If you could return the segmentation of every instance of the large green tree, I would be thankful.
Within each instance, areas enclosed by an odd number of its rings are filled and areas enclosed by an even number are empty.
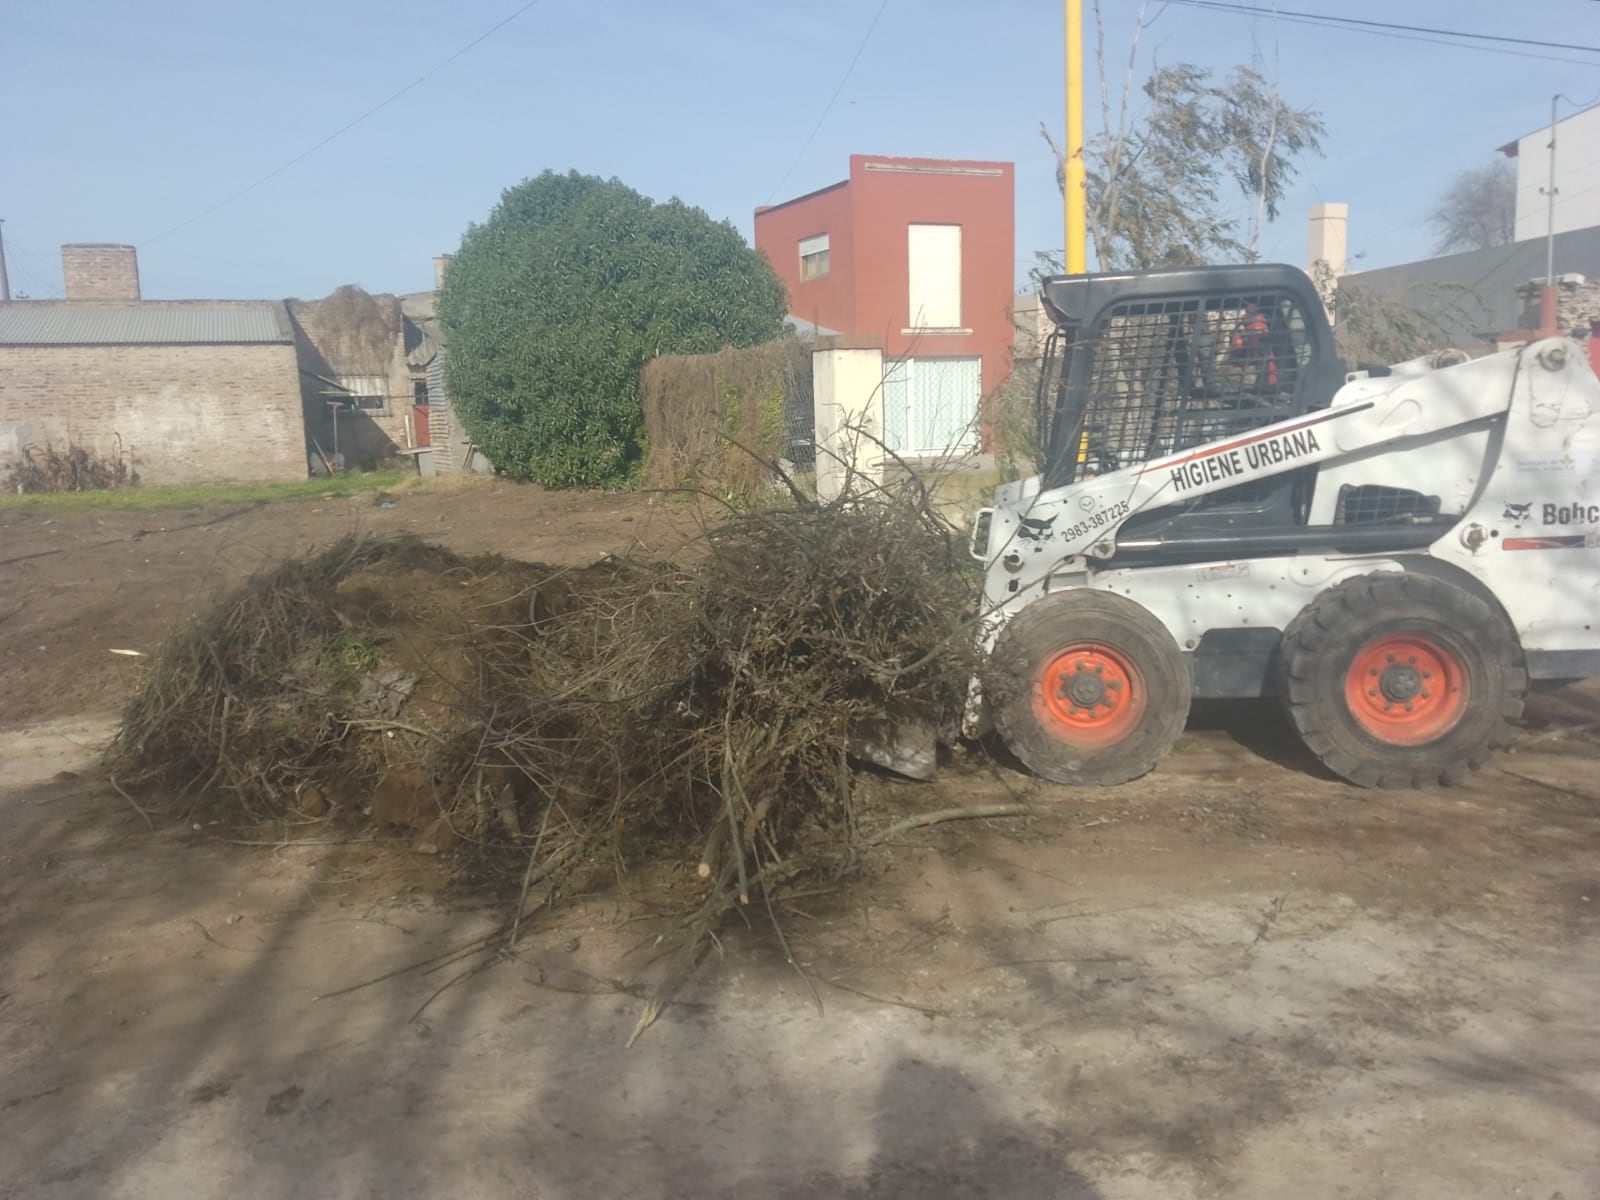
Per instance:
[[[469,434],[499,470],[551,486],[617,485],[630,479],[640,461],[642,428],[637,376],[644,361],[658,354],[705,353],[780,337],[787,296],[768,264],[730,225],[676,200],[658,204],[616,180],[548,171],[507,190],[486,222],[470,227],[446,275],[438,310],[448,336],[447,386]]]

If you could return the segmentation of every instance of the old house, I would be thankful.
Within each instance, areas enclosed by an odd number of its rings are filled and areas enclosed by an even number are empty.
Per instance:
[[[0,302],[0,472],[31,446],[78,444],[104,457],[120,452],[149,484],[294,480],[306,475],[305,436],[294,335],[284,304],[270,301],[142,301],[135,248],[121,245],[69,245],[61,248],[66,300]]]
[[[434,290],[399,296],[402,312],[408,323],[416,329],[421,352],[412,356],[414,361],[425,359],[422,368],[422,380],[426,385],[427,412],[418,411],[418,420],[426,416],[427,440],[419,444],[428,446],[430,452],[419,460],[419,466],[426,474],[442,474],[460,471],[492,473],[493,469],[481,451],[476,448],[459,417],[446,385],[445,364],[448,354],[447,334],[437,316],[437,298],[451,257],[442,254],[433,260]]]
[[[415,455],[422,474],[434,474],[462,470],[490,471],[481,454],[474,449],[446,393],[444,370],[446,338],[436,314],[436,297],[449,257],[434,259],[435,290],[399,295],[370,295],[353,286],[342,287],[321,301],[288,301],[288,310],[296,332],[308,435],[313,450],[355,464],[397,454]]]
[[[444,391],[443,333],[434,313],[435,291],[403,296],[376,294],[348,284],[322,299],[277,301],[142,300],[135,249],[129,246],[69,245],[62,250],[66,300],[0,302],[0,473],[29,447],[80,445],[101,456],[119,453],[147,484],[295,480],[337,468],[365,466],[397,456],[413,456],[422,472],[491,468],[472,447]],[[435,261],[436,281],[447,259]]]
[[[1440,340],[1476,353],[1531,336],[1543,323],[1538,298],[1549,272],[1554,275],[1556,309],[1549,314],[1560,332],[1589,327],[1593,315],[1583,301],[1589,280],[1600,279],[1600,186],[1592,181],[1600,160],[1600,104],[1534,130],[1498,148],[1516,163],[1516,186],[1513,217],[1513,242],[1413,261],[1345,273],[1344,236],[1342,230],[1330,266],[1343,286],[1423,310],[1439,328]],[[1554,134],[1559,152],[1552,163],[1549,144]]]
[[[428,446],[429,440],[427,368],[437,352],[420,327],[406,316],[398,296],[371,294],[347,284],[320,301],[288,300],[287,310],[294,329],[307,438],[311,448],[313,470],[323,458],[355,466]]]
[[[979,445],[981,402],[1004,382],[1013,368],[1014,171],[1011,163],[852,155],[847,180],[754,213],[755,241],[788,289],[794,321],[875,340],[884,351],[883,405],[884,441],[901,455],[939,454]]]

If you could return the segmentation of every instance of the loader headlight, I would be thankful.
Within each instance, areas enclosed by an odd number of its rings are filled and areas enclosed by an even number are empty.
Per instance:
[[[972,557],[982,562],[986,562],[988,557],[988,548],[993,515],[993,509],[983,509],[976,513],[970,539],[970,552]]]

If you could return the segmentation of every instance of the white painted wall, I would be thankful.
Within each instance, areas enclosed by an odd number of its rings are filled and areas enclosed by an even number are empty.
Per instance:
[[[1554,231],[1558,233],[1600,225],[1600,105],[1557,122],[1556,197]],[[1548,125],[1518,140],[1515,240],[1519,241],[1544,237],[1549,229],[1547,197],[1542,191],[1549,183],[1549,153],[1550,131]]]
[[[817,495],[824,502],[838,498],[850,485],[859,491],[864,483],[881,484],[883,477],[883,354],[880,348],[838,348],[823,343],[812,353],[813,372]]]

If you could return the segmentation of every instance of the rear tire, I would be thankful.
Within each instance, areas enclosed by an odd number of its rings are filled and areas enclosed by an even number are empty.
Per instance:
[[[1132,780],[1152,770],[1183,732],[1191,703],[1190,676],[1179,648],[1167,630],[1152,614],[1127,598],[1101,591],[1079,588],[1046,596],[1025,607],[1001,631],[991,660],[992,680],[986,685],[997,730],[1010,750],[1032,771],[1054,782],[1105,787]]]
[[[1505,619],[1480,598],[1431,576],[1392,573],[1357,577],[1325,591],[1291,622],[1281,643],[1282,692],[1288,715],[1308,748],[1334,773],[1360,787],[1412,789],[1461,784],[1512,738],[1511,722],[1521,715],[1528,680],[1520,648]]]

